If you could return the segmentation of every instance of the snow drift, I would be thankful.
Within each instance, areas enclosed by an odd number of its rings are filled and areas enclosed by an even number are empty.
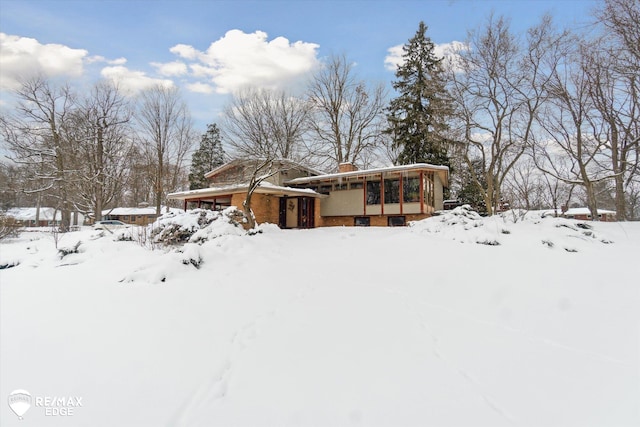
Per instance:
[[[190,240],[200,232],[217,238],[149,249],[135,241],[124,241],[89,230],[65,234],[59,246],[79,249],[61,258],[48,233],[27,233],[0,245],[0,263],[18,262],[17,266],[0,270],[0,394],[6,398],[13,390],[28,390],[32,396],[81,396],[84,404],[70,417],[48,417],[42,407],[32,406],[20,422],[6,404],[0,406],[0,424],[31,426],[347,426],[356,425],[379,426],[635,426],[640,423],[639,333],[640,296],[635,265],[640,248],[640,223],[587,224],[553,219],[476,218],[472,213],[459,211],[400,228],[331,228],[307,230],[279,230],[273,226],[262,226],[263,233],[251,236],[225,220],[208,224],[227,230],[208,233],[197,221],[201,213],[173,221],[194,226]],[[476,244],[483,239],[497,240],[499,245]]]

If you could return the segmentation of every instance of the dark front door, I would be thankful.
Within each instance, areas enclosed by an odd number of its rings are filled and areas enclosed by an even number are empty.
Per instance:
[[[287,227],[286,220],[286,206],[287,198],[282,196],[279,200],[279,222],[278,226],[281,228],[285,228]]]
[[[314,206],[314,198],[306,197],[298,197],[298,228],[314,228],[314,213],[315,215]]]

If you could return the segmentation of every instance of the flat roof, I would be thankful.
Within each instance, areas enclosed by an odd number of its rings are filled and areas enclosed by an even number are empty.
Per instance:
[[[440,173],[444,173],[445,182],[447,182],[449,169],[447,166],[435,165],[424,163],[418,163],[416,164],[404,165],[370,169],[345,172],[328,174],[309,177],[302,177],[289,180],[284,182],[287,184],[304,184],[319,181],[323,181],[341,178],[357,176],[378,175],[376,174],[398,172],[427,170],[436,171]]]
[[[237,185],[229,185],[171,193],[166,196],[170,199],[184,200],[220,196],[245,192],[250,188],[247,184]],[[310,189],[304,189],[279,186],[263,181],[254,192],[260,194],[271,194],[285,196],[303,196],[321,198],[327,197],[327,196],[316,192]]]

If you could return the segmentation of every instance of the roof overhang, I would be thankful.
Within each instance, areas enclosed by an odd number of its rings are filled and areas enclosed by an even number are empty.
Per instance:
[[[259,159],[236,159],[222,165],[204,174],[204,177],[208,179],[225,171],[226,170],[239,165],[263,162],[266,160],[257,158]],[[271,161],[280,166],[276,169],[297,169],[304,170],[315,175],[318,175],[323,173],[300,163],[287,159],[275,159]]]
[[[214,187],[202,189],[171,193],[166,196],[173,200],[192,200],[205,199],[220,196],[225,196],[240,193],[245,193],[249,190],[249,185],[234,185],[228,186]],[[272,195],[280,197],[305,197],[324,198],[328,196],[316,192],[312,190],[278,186],[264,182],[253,192],[259,194]]]
[[[418,163],[414,164],[371,169],[321,175],[309,177],[302,177],[293,179],[285,182],[285,184],[292,185],[299,185],[327,181],[331,181],[343,178],[373,176],[383,174],[389,174],[414,171],[417,172],[423,171],[434,172],[438,174],[444,186],[448,186],[448,181],[449,169],[447,166],[433,165],[425,163]]]

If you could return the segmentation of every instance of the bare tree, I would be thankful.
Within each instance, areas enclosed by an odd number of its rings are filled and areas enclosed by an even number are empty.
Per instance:
[[[176,189],[184,180],[182,175],[186,174],[184,168],[185,157],[196,140],[189,111],[186,105],[182,100],[177,88],[158,85],[142,92],[140,96],[138,113],[136,118],[139,129],[139,137],[142,144],[142,150],[153,169],[151,177],[157,215],[161,210],[161,205],[165,199],[167,188]]]
[[[545,198],[546,188],[543,173],[539,171],[532,159],[523,159],[511,168],[505,180],[504,191],[512,207],[528,210],[535,209],[542,209],[545,204]]]
[[[614,46],[604,48],[599,42],[583,47],[582,60],[590,102],[593,108],[586,117],[593,137],[599,140],[603,155],[595,158],[599,166],[610,171],[615,187],[615,204],[618,221],[627,219],[625,194],[626,190],[638,172],[639,160],[638,152],[640,141],[640,101],[638,97],[640,90],[640,76],[620,71],[619,60],[613,52]]]
[[[545,184],[546,190],[543,194],[545,198],[545,206],[551,207],[554,211],[554,215],[557,216],[564,212],[565,208],[568,209],[570,205],[576,185],[564,181],[556,178],[549,174],[544,173],[542,176]]]
[[[364,81],[358,80],[353,70],[353,65],[343,56],[334,56],[330,58],[325,66],[313,77],[308,90],[308,96],[313,107],[310,125],[314,139],[313,151],[319,156],[330,161],[335,169],[340,163],[360,161],[365,152],[373,150],[380,145],[383,126],[385,99],[386,95],[384,87],[380,85],[370,88]]]
[[[611,171],[615,187],[615,205],[618,221],[627,219],[626,193],[632,184],[636,175],[640,172],[640,97],[640,5],[637,0],[606,0],[596,13],[604,29],[603,34],[589,43],[585,43],[582,52],[583,58],[582,62],[589,85],[589,95],[594,107],[594,113],[588,117],[594,136],[604,142],[605,158],[601,165]]]
[[[545,16],[540,24],[527,32],[526,43],[522,44],[510,30],[508,22],[503,18],[491,17],[481,32],[471,33],[467,51],[460,52],[460,60],[450,70],[451,92],[454,97],[460,126],[451,139],[457,142],[456,151],[464,160],[477,187],[481,188],[488,214],[492,214],[501,201],[501,190],[505,179],[529,146],[535,131],[536,116],[544,100],[545,89],[549,82],[550,70],[554,69],[562,55],[560,41],[564,35],[554,33],[550,17]],[[474,167],[478,161],[481,167]]]
[[[588,207],[594,220],[598,219],[595,184],[612,177],[599,164],[598,160],[603,157],[608,142],[596,136],[601,131],[595,128],[593,118],[597,113],[590,92],[591,88],[581,44],[574,40],[571,45],[576,47],[566,55],[566,62],[552,72],[545,108],[541,111],[539,123],[546,133],[547,139],[534,146],[534,157],[540,169],[558,179],[584,188]]]
[[[222,127],[225,139],[236,157],[266,158],[277,158],[295,160],[302,158],[302,141],[306,122],[309,111],[308,104],[302,100],[289,95],[285,92],[266,89],[246,88],[235,93],[229,104],[224,110]]]
[[[222,130],[233,157],[245,160],[249,170],[248,188],[243,208],[250,229],[255,227],[255,221],[251,208],[252,195],[263,181],[279,172],[283,163],[276,160],[297,158],[300,152],[304,126],[308,112],[307,104],[282,92],[250,88],[236,93],[230,103],[225,109],[223,115]]]
[[[144,202],[147,203],[153,199],[154,195],[154,165],[142,150],[143,144],[135,140],[127,157],[125,166],[127,173],[126,181],[127,185],[122,195],[114,200],[113,204],[124,204],[128,206],[134,206]]]
[[[640,5],[638,0],[605,0],[596,12],[596,14],[602,24],[622,42],[624,51],[630,53],[628,58],[636,69],[637,74],[637,67],[640,62]]]
[[[68,231],[71,218],[71,186],[76,171],[75,152],[76,146],[66,139],[64,130],[75,107],[75,96],[67,85],[55,86],[42,77],[37,77],[24,82],[16,92],[18,104],[14,114],[10,116],[3,116],[0,120],[0,127],[4,138],[13,154],[13,161],[29,166],[32,179],[38,186],[32,192],[43,193],[55,196],[57,200],[57,207],[61,212],[61,230]]]
[[[76,204],[84,211],[93,211],[96,219],[101,219],[103,207],[111,202],[121,193],[126,182],[126,162],[131,149],[131,138],[129,126],[131,114],[128,104],[112,81],[100,81],[94,85],[71,118],[71,125],[66,128],[67,138],[77,144],[78,175],[74,183],[77,188]]]

